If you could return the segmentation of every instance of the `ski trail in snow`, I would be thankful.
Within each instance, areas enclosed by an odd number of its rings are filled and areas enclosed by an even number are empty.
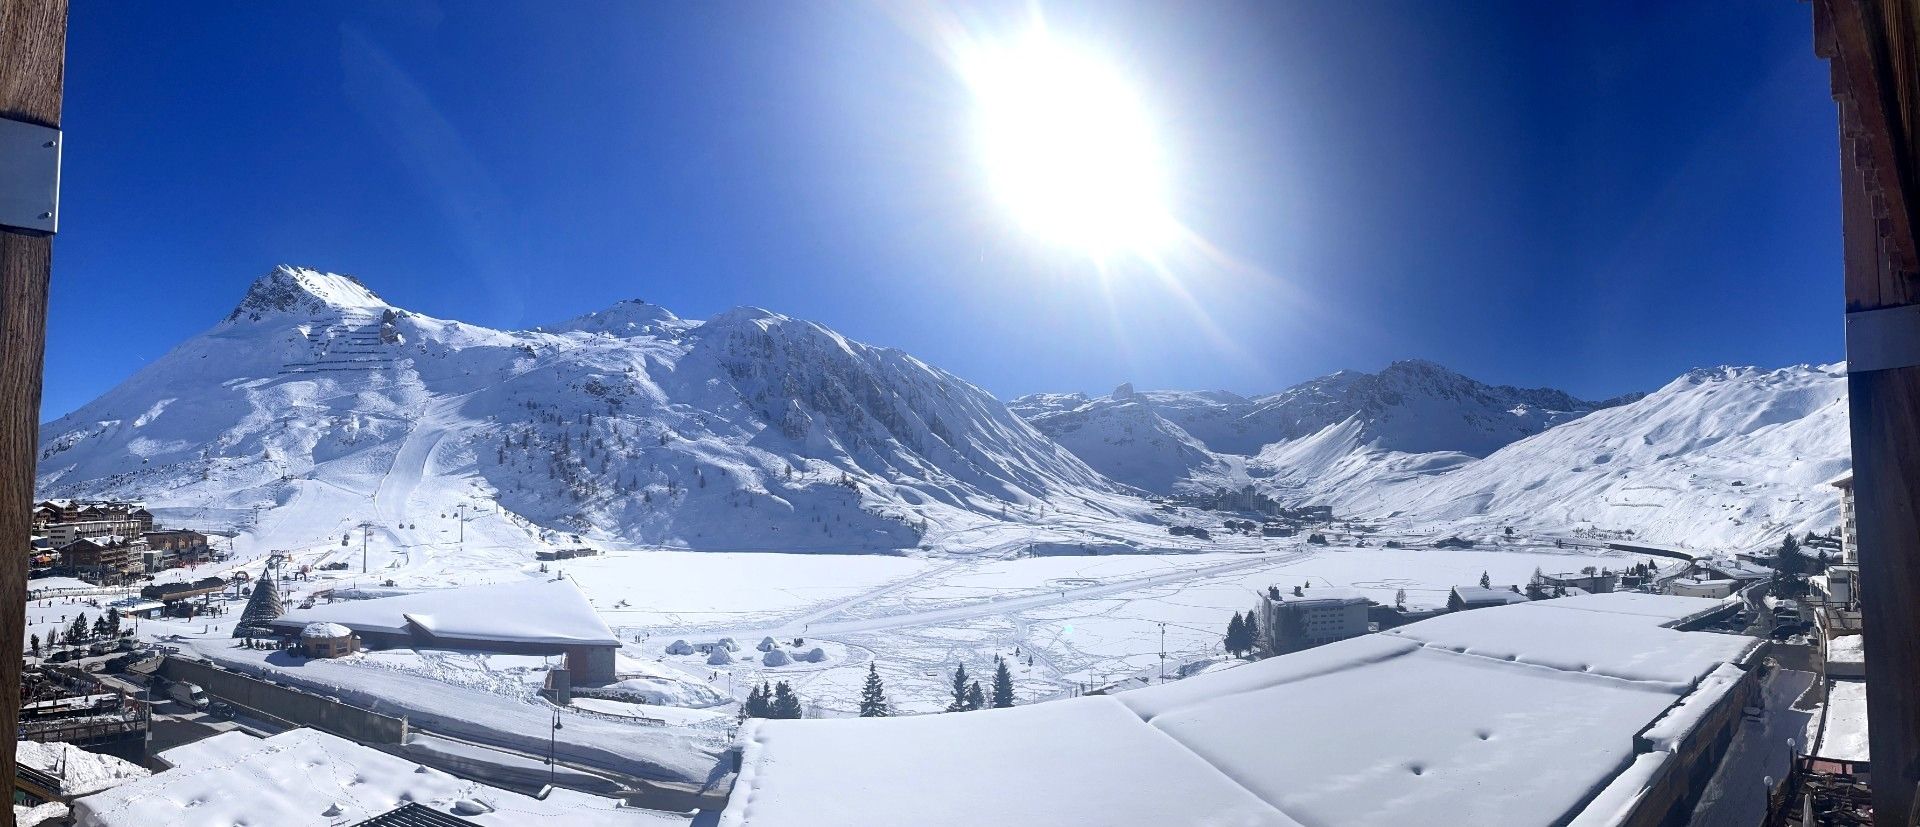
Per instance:
[[[1248,559],[1106,583],[956,606],[874,617],[811,624],[808,634],[814,638],[890,630],[1001,615],[1116,594],[1147,587],[1230,573],[1246,569],[1289,563],[1313,557],[1314,552],[1302,551],[1278,555],[1250,555]],[[702,632],[703,636],[726,636],[745,641],[767,636],[792,637],[800,628],[791,620],[774,627]]]

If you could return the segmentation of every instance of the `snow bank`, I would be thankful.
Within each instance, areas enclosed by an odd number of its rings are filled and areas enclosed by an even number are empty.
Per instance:
[[[593,827],[626,827],[688,823],[683,817],[622,807],[616,801],[557,788],[545,801],[464,780],[313,729],[295,729],[263,740],[234,730],[164,752],[159,757],[175,768],[74,802],[74,814],[78,827],[229,827],[238,823],[297,827],[356,823],[410,801],[445,812],[461,801],[482,802],[490,812],[465,816],[477,824],[504,827],[551,819],[555,823]]]

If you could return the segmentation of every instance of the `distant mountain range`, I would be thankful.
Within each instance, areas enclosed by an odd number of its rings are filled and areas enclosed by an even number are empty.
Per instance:
[[[422,516],[474,505],[536,538],[579,535],[661,547],[782,550],[1007,549],[1054,542],[1173,543],[1146,495],[1250,485],[1285,501],[1331,502],[1344,512],[1472,527],[1500,524],[1617,530],[1697,544],[1758,542],[1778,530],[1831,523],[1831,507],[1818,482],[1846,467],[1844,381],[1835,368],[1697,370],[1650,395],[1586,402],[1558,390],[1485,385],[1426,361],[1397,362],[1375,374],[1344,371],[1265,396],[1118,389],[1106,397],[1045,393],[1003,404],[981,389],[898,350],[862,345],[818,324],[746,307],[697,322],[635,300],[538,330],[506,331],[433,318],[388,304],[354,278],[283,265],[257,280],[229,315],[80,409],[43,426],[38,483],[43,496],[132,496],[200,523],[249,524],[258,509],[279,506],[273,544],[334,542],[362,520],[409,532]]]

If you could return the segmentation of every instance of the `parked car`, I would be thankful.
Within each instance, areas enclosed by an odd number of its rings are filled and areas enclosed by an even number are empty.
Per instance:
[[[103,641],[91,645],[88,649],[89,656],[101,656],[109,654],[115,651],[115,643]]]
[[[45,662],[50,663],[64,663],[74,659],[74,651],[63,649],[52,652],[45,658]]]
[[[116,651],[123,652],[135,652],[139,647],[138,642],[132,638],[121,638],[115,646]]]

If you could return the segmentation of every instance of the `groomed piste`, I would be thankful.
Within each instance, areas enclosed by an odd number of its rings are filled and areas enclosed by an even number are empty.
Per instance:
[[[1112,696],[1086,697],[1012,709],[894,719],[756,721],[746,730],[743,769],[720,823],[729,827],[805,827],[852,824],[968,825],[989,824],[1057,825],[1512,824],[1617,823],[1640,801],[1675,747],[1733,687],[1759,642],[1750,637],[1675,630],[1667,626],[1718,605],[1707,599],[1605,593],[1463,612],[1225,671]]]

